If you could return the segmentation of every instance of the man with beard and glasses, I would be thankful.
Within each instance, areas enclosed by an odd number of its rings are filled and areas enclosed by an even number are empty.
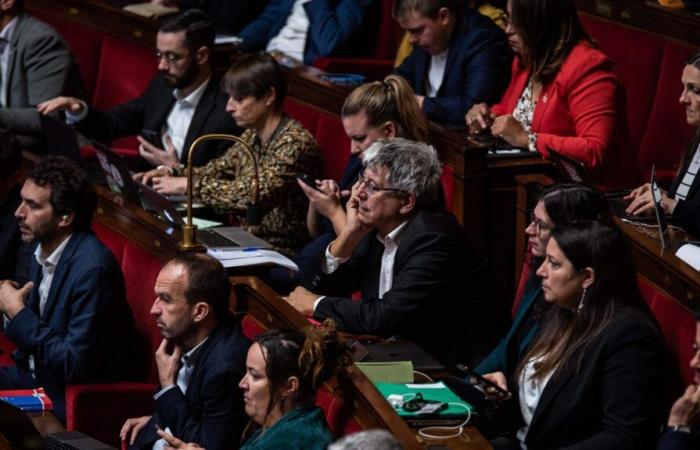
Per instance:
[[[54,416],[65,422],[64,388],[68,384],[121,380],[138,376],[138,357],[132,319],[125,297],[125,286],[121,270],[113,255],[92,232],[90,226],[97,200],[91,184],[84,172],[66,158],[47,155],[30,173],[21,190],[21,202],[15,213],[23,242],[32,242],[34,251],[29,269],[30,281],[22,285],[6,280],[0,282],[0,308],[5,335],[18,349],[11,355],[17,365],[0,368],[0,389],[24,389],[44,387],[54,404]]]
[[[108,111],[99,111],[89,107],[81,100],[69,97],[58,97],[40,104],[38,108],[41,113],[48,114],[57,110],[65,110],[68,123],[75,123],[79,131],[89,137],[101,141],[110,141],[116,138],[132,135],[139,135],[140,170],[147,170],[157,166],[175,167],[179,163],[186,163],[189,146],[198,136],[209,133],[225,133],[238,134],[239,130],[225,109],[228,97],[220,91],[219,82],[214,77],[211,60],[214,43],[214,29],[207,15],[199,10],[189,10],[184,13],[162,24],[157,35],[158,74],[140,97],[118,106]],[[193,163],[199,167],[222,153],[228,147],[228,143],[220,141],[207,142],[194,154]]]

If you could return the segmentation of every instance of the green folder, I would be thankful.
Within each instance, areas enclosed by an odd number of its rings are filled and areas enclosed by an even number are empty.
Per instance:
[[[434,417],[447,418],[465,417],[473,410],[472,406],[460,398],[442,382],[422,384],[375,383],[377,388],[385,399],[390,395],[394,394],[403,395],[421,393],[424,399],[448,403],[448,408],[429,416]],[[401,408],[396,408],[398,415],[404,418],[409,418],[413,417],[418,418],[425,416],[412,412],[406,411]],[[464,407],[452,405],[459,404],[464,405]]]

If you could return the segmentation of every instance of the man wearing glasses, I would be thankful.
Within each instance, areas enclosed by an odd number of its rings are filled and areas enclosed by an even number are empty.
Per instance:
[[[146,170],[158,166],[175,167],[179,162],[186,163],[189,146],[198,136],[208,133],[229,133],[238,134],[239,130],[225,109],[227,98],[220,90],[218,81],[214,80],[211,59],[214,43],[214,29],[207,15],[198,10],[188,11],[162,24],[157,35],[157,46],[158,74],[140,97],[118,106],[108,111],[100,111],[88,107],[83,101],[69,97],[58,97],[40,104],[38,108],[41,113],[47,114],[57,110],[65,110],[68,122],[76,124],[79,131],[89,137],[104,142],[125,136],[138,135],[140,157],[139,170]],[[198,166],[221,154],[228,146],[225,142],[215,141],[204,144],[193,156],[193,163]]]
[[[298,311],[317,320],[332,318],[340,330],[355,334],[369,334],[386,338],[395,337],[413,341],[449,367],[459,358],[472,356],[482,336],[476,336],[470,322],[478,316],[475,309],[480,306],[481,293],[480,266],[469,249],[461,229],[453,215],[443,212],[439,200],[441,165],[433,147],[403,139],[377,141],[363,155],[363,171],[348,202],[346,227],[321,255],[311,261],[305,282],[288,296],[288,300]],[[363,294],[360,301],[351,301],[350,296],[359,290]]]

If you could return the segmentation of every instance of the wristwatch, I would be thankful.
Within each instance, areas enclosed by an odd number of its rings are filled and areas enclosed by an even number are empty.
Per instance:
[[[689,426],[685,425],[675,425],[673,426],[666,426],[666,431],[676,432],[689,434],[691,433],[691,429]]]

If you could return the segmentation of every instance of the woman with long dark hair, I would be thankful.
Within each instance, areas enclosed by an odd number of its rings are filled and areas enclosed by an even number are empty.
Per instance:
[[[598,49],[581,25],[573,0],[509,0],[507,4],[508,24],[506,31],[509,43],[516,56],[513,63],[511,81],[500,103],[490,107],[484,103],[473,106],[466,116],[467,127],[474,133],[489,129],[494,136],[504,139],[511,145],[530,149],[547,157],[550,148],[583,162],[592,173],[597,183],[604,187],[633,187],[639,180],[634,149],[630,147],[625,110],[625,99],[623,86],[612,61]]]
[[[555,227],[547,244],[545,260],[536,273],[541,277],[545,300],[552,305],[535,340],[518,364],[510,384],[522,418],[521,425],[509,438],[501,438],[493,441],[494,448],[529,448],[634,449],[653,448],[660,419],[659,408],[664,366],[664,351],[663,342],[655,322],[639,291],[633,261],[622,233],[618,228],[598,222],[579,222]]]

